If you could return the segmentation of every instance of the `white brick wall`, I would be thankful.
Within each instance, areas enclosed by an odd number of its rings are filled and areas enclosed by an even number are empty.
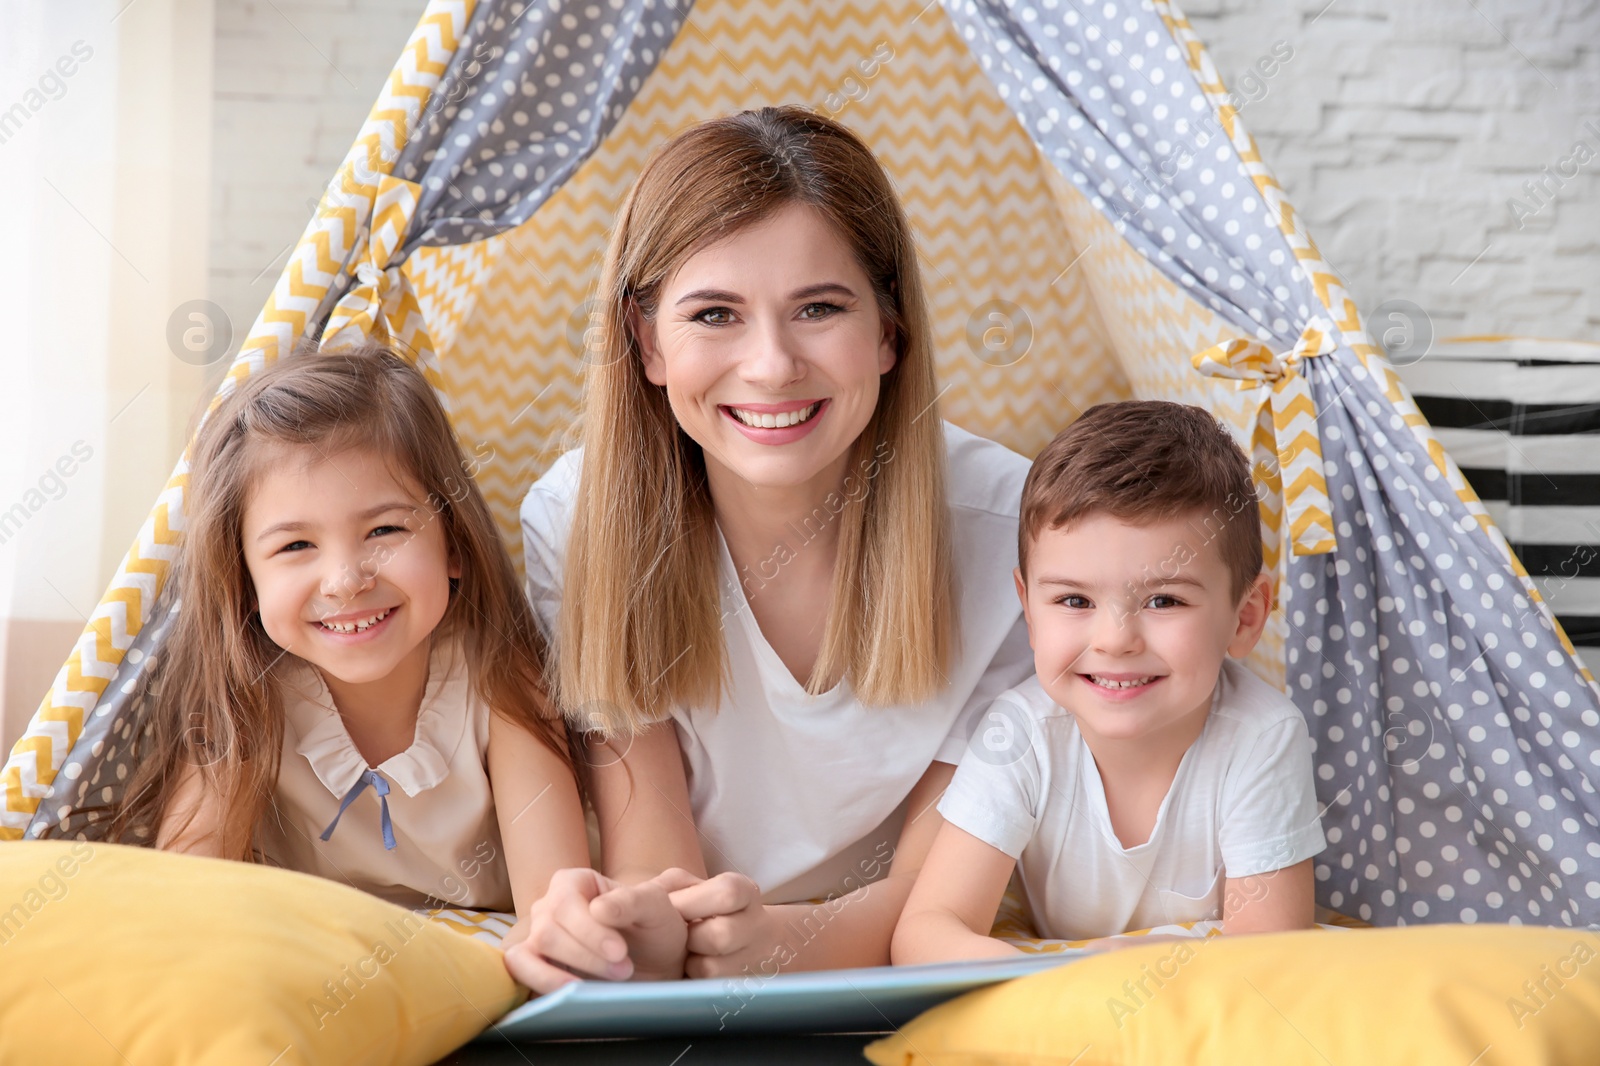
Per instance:
[[[1508,333],[1600,341],[1600,133],[1583,129],[1588,120],[1600,131],[1600,4],[1590,0],[1268,0],[1180,0],[1230,88],[1240,92],[1241,74],[1282,39],[1296,54],[1243,110],[1243,119],[1325,255],[1349,282],[1364,312],[1389,299],[1408,299],[1430,312],[1438,335]],[[1598,155],[1520,227],[1507,204],[1513,196],[1535,207],[1522,186],[1568,156],[1580,138]]]
[[[1520,229],[1506,203],[1545,167],[1554,168],[1582,137],[1600,152],[1600,136],[1582,129],[1589,119],[1600,129],[1600,3],[1590,0],[1191,0],[1183,5],[1234,91],[1243,88],[1241,74],[1282,40],[1295,52],[1244,108],[1244,119],[1331,263],[1343,273],[1366,311],[1389,299],[1409,299],[1431,312],[1438,335],[1505,332],[1600,341],[1600,159],[1590,162]],[[235,321],[237,343],[260,309],[322,186],[334,172],[424,5],[419,0],[217,0],[211,292]]]
[[[222,306],[233,322],[235,351],[261,309],[323,190],[343,158],[426,4],[419,0],[215,0],[216,22],[210,299]]]

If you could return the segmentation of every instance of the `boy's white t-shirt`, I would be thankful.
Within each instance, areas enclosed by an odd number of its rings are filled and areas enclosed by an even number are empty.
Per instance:
[[[842,894],[887,874],[904,818],[903,801],[933,761],[958,762],[973,715],[1033,672],[1032,656],[1011,574],[1015,562],[1020,494],[1030,463],[1005,447],[946,424],[947,496],[951,519],[959,641],[944,691],[922,704],[867,708],[855,697],[847,679],[825,694],[809,696],[765,640],[750,611],[725,543],[718,536],[721,599],[730,671],[721,706],[677,708],[672,715],[684,757],[692,810],[709,872],[737,871],[756,881],[768,902],[791,902]],[[580,449],[563,455],[530,490],[522,506],[528,595],[554,649],[566,544],[582,464]]]
[[[1002,695],[980,722],[939,809],[947,821],[1019,861],[1020,875],[1037,934],[1047,938],[1086,939],[1172,923],[1221,918],[1225,878],[1246,877],[1292,866],[1321,852],[1325,845],[1315,792],[1312,745],[1303,716],[1288,698],[1232,659],[1224,661],[1207,723],[1181,761],[1147,842],[1125,849],[1114,833],[1097,765],[1073,717],[1053,701],[1034,677]]]

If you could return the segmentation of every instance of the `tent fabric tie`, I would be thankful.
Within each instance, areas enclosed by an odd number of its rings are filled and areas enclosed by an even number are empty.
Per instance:
[[[354,345],[368,339],[392,343],[410,356],[424,355],[429,363],[433,353],[412,286],[403,269],[403,258],[396,262],[412,223],[422,190],[419,184],[385,174],[380,180],[373,202],[364,255],[358,250],[352,261],[353,284],[333,308],[323,333],[324,348]]]
[[[1331,321],[1320,316],[1311,319],[1290,351],[1277,353],[1258,340],[1239,338],[1206,349],[1191,356],[1195,369],[1208,376],[1235,380],[1238,390],[1259,389],[1253,449],[1260,479],[1282,496],[1293,554],[1302,556],[1331,553],[1336,547],[1316,412],[1308,382],[1300,369],[1303,361],[1333,352],[1337,346],[1337,330]]]

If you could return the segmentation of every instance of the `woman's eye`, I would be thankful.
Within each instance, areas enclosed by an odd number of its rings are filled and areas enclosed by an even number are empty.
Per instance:
[[[408,532],[404,526],[394,525],[387,525],[376,527],[368,536],[381,536],[396,533]]]
[[[286,545],[279,549],[280,552],[297,551],[312,547],[311,542],[304,540],[297,540]]]
[[[731,323],[734,315],[730,309],[723,307],[713,307],[700,311],[693,316],[693,320],[705,324],[716,326],[725,325]]]
[[[801,317],[814,320],[822,319],[842,310],[839,305],[825,302],[816,302],[805,305],[801,310]]]

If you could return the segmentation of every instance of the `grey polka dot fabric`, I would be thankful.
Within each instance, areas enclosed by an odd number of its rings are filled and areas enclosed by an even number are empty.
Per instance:
[[[1047,159],[1112,222],[1118,234],[1200,302],[1256,339],[1291,346],[1319,303],[1163,21],[1149,3],[1088,3],[1077,0],[944,0],[947,13],[979,63]]]
[[[1285,592],[1291,639],[1287,657],[1288,688],[1311,723],[1328,848],[1315,865],[1319,900],[1336,910],[1380,924],[1484,921],[1588,926],[1600,920],[1600,800],[1593,783],[1600,761],[1600,715],[1594,691],[1561,645],[1546,610],[1530,601],[1503,554],[1494,549],[1364,368],[1319,358],[1309,364],[1340,548],[1333,555],[1290,557]]]
[[[518,0],[480,3],[445,77],[426,107],[393,173],[424,187],[417,212],[423,220],[405,240],[404,253],[422,245],[460,245],[508,230],[525,222],[581,165],[620,118],[679,31],[692,5],[681,0]]]
[[[687,19],[693,0],[483,0],[477,7],[443,78],[413,123],[413,132],[395,160],[393,174],[422,186],[411,229],[391,264],[399,265],[418,247],[456,245],[479,240],[520,226],[570,178],[616,124]],[[325,295],[313,319],[323,322],[354,279],[347,274]]]
[[[1332,352],[1303,362],[1316,409],[1338,547],[1329,555],[1289,556],[1285,593],[1288,689],[1310,724],[1328,847],[1315,863],[1319,903],[1377,924],[1490,921],[1574,925],[1600,922],[1600,800],[1592,783],[1600,765],[1600,696],[1563,648],[1543,605],[1531,603],[1505,555],[1481,531],[1343,337]],[[945,0],[947,14],[1041,151],[1146,258],[1218,315],[1278,350],[1288,350],[1321,304],[1152,4],[1068,0]]]
[[[174,586],[170,584],[152,610],[151,617],[128,650],[109,685],[85,721],[80,737],[68,753],[47,795],[41,801],[24,832],[25,838],[66,837],[89,840],[105,840],[112,806],[120,801],[135,764],[135,731],[142,728],[148,703],[160,694],[150,682],[159,665],[159,652],[179,608]]]

